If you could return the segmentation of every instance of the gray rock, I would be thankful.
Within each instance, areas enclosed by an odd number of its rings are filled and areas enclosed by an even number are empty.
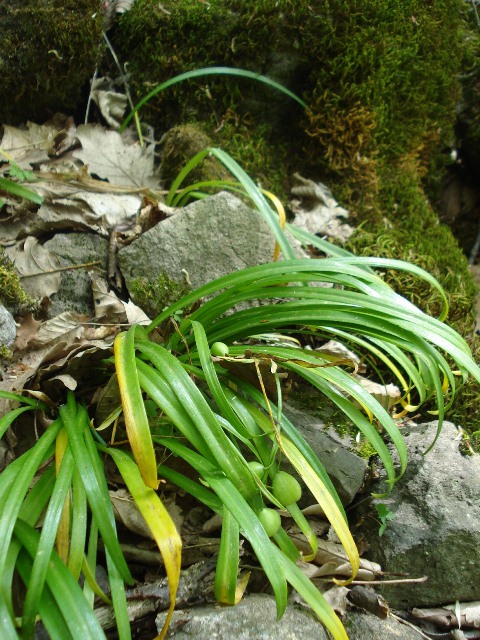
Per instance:
[[[346,619],[342,620],[350,640],[420,640],[421,636],[419,631],[405,624],[390,616],[385,619],[381,619],[372,614],[362,611],[353,611],[347,613]]]
[[[107,267],[108,241],[104,238],[94,234],[80,233],[71,233],[67,234],[57,234],[43,245],[46,249],[57,256],[62,267],[74,266],[99,261],[100,263],[97,268],[105,272]],[[93,313],[93,307],[92,290],[89,275],[89,268],[67,270],[61,273],[61,284],[58,292],[51,296],[52,304],[50,315],[53,317],[66,311],[74,311],[78,313],[90,315]]]
[[[244,268],[272,261],[274,246],[273,235],[259,213],[245,205],[242,201],[229,193],[222,192],[211,197],[192,203],[177,214],[161,222],[118,253],[119,265],[133,300],[135,296],[130,289],[133,279],[146,276],[151,282],[164,275],[179,283],[185,283],[186,273],[194,289],[217,278]],[[292,238],[292,244],[296,244],[301,255],[306,256]]]
[[[13,343],[15,339],[16,335],[16,326],[15,321],[13,317],[9,311],[0,303],[0,346],[3,345],[10,347]]]
[[[348,450],[348,448],[334,432],[325,432],[324,423],[312,413],[301,408],[298,404],[294,407],[286,404],[283,408],[285,414],[295,426],[311,447],[323,464],[335,487],[343,504],[348,506],[363,484],[367,467],[366,461]]]
[[[196,640],[311,640],[327,640],[328,638],[323,626],[308,610],[294,605],[288,606],[284,616],[277,623],[275,601],[273,597],[262,594],[256,594],[245,597],[236,607],[205,606],[186,610],[176,610],[173,615],[170,628],[174,634],[175,640],[185,640],[194,638]],[[158,630],[162,629],[166,614],[162,613],[157,616],[156,622]]]
[[[388,499],[376,501],[386,503],[395,517],[389,521],[383,537],[378,537],[378,521],[373,513],[365,521],[367,529],[366,535],[370,547],[368,558],[381,564],[384,572],[405,573],[412,578],[428,576],[428,581],[421,583],[405,583],[383,587],[381,591],[391,607],[404,609],[413,606],[439,606],[457,601],[464,602],[480,599],[480,583],[477,578],[480,573],[480,457],[464,457],[459,450],[458,432],[453,424],[445,423],[434,449],[424,456],[424,452],[432,442],[438,424],[434,422],[416,428],[405,436],[409,457],[409,464],[403,478],[397,483]]]

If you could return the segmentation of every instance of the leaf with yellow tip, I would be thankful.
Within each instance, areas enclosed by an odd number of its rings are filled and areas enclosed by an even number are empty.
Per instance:
[[[289,460],[312,493],[320,505],[344,548],[352,567],[352,576],[348,581],[342,582],[338,582],[338,584],[347,584],[353,580],[358,572],[360,561],[358,551],[347,524],[342,514],[329,491],[298,449],[288,438],[282,436],[282,442],[284,450]]]
[[[174,609],[180,574],[182,541],[171,517],[158,496],[154,490],[146,485],[135,462],[125,452],[111,448],[101,447],[101,450],[106,452],[112,457],[120,472],[132,497],[154,538],[161,553],[168,579],[170,601],[170,605],[164,626],[158,638],[162,640],[166,635],[172,614]]]
[[[150,427],[143,400],[135,362],[135,347],[134,340],[136,327],[131,327],[128,332],[119,334],[115,339],[114,350],[115,364],[128,438],[136,462],[146,485],[154,489],[158,488],[158,481],[155,454],[151,436]]]

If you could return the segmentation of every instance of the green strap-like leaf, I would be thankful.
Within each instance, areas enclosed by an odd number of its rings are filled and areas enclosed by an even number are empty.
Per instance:
[[[149,487],[156,489],[158,485],[155,454],[151,437],[150,427],[143,400],[135,362],[135,326],[126,333],[122,333],[117,336],[114,344],[115,364],[128,438],[135,459],[145,482]]]
[[[174,609],[180,574],[181,560],[181,539],[173,521],[157,494],[149,487],[144,482],[137,466],[125,452],[111,448],[101,448],[112,457],[120,472],[134,501],[147,524],[161,552],[168,578],[170,601],[169,611],[162,631],[160,635],[160,639],[164,638]]]

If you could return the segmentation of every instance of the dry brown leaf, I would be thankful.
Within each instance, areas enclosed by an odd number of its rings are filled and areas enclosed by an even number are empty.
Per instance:
[[[154,539],[143,517],[128,491],[124,489],[120,489],[116,491],[110,491],[110,496],[114,511],[116,520],[120,522],[129,530],[136,534],[146,538]]]
[[[51,124],[38,125],[27,121],[26,129],[21,129],[5,125],[3,126],[4,134],[0,146],[22,169],[32,169],[34,165],[49,160],[48,149],[52,146],[54,138],[62,127]]]
[[[12,247],[8,247],[5,251],[14,264],[20,276],[22,285],[27,292],[35,299],[42,299],[48,297],[57,292],[60,286],[61,276],[58,271],[59,265],[58,259],[40,244],[36,238],[29,236],[23,241]]]
[[[82,125],[77,128],[77,136],[82,145],[82,149],[75,151],[73,156],[82,160],[88,167],[90,174],[94,174],[115,184],[129,187],[157,189],[159,185],[159,179],[154,173],[154,146],[142,147],[138,145],[126,145],[118,132],[109,131],[98,125]]]
[[[295,216],[294,225],[313,234],[320,234],[330,236],[344,243],[352,234],[355,229],[341,220],[349,216],[349,212],[338,205],[337,201],[333,198],[330,191],[324,184],[305,179],[296,173],[295,178],[302,184],[292,188],[292,193],[299,197],[291,201],[290,205]],[[308,207],[304,205],[302,201],[308,202]]]

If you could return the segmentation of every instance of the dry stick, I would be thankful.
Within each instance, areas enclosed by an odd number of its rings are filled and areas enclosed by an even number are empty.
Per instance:
[[[32,273],[18,276],[21,279],[23,279],[31,277],[35,277],[59,272],[84,268],[100,265],[102,261],[96,261],[94,262],[86,263],[82,264],[63,267],[60,267],[56,269],[49,270]]]
[[[389,615],[394,618],[399,622],[408,626],[417,632],[421,637],[426,639],[427,640],[431,640],[431,636],[429,636],[422,632],[417,626],[390,612]]]
[[[420,583],[424,582],[428,580],[428,576],[422,576],[424,577],[416,578],[395,579],[389,580],[381,580],[365,581],[355,580],[350,583],[353,585],[388,585],[397,584],[416,583]]]

